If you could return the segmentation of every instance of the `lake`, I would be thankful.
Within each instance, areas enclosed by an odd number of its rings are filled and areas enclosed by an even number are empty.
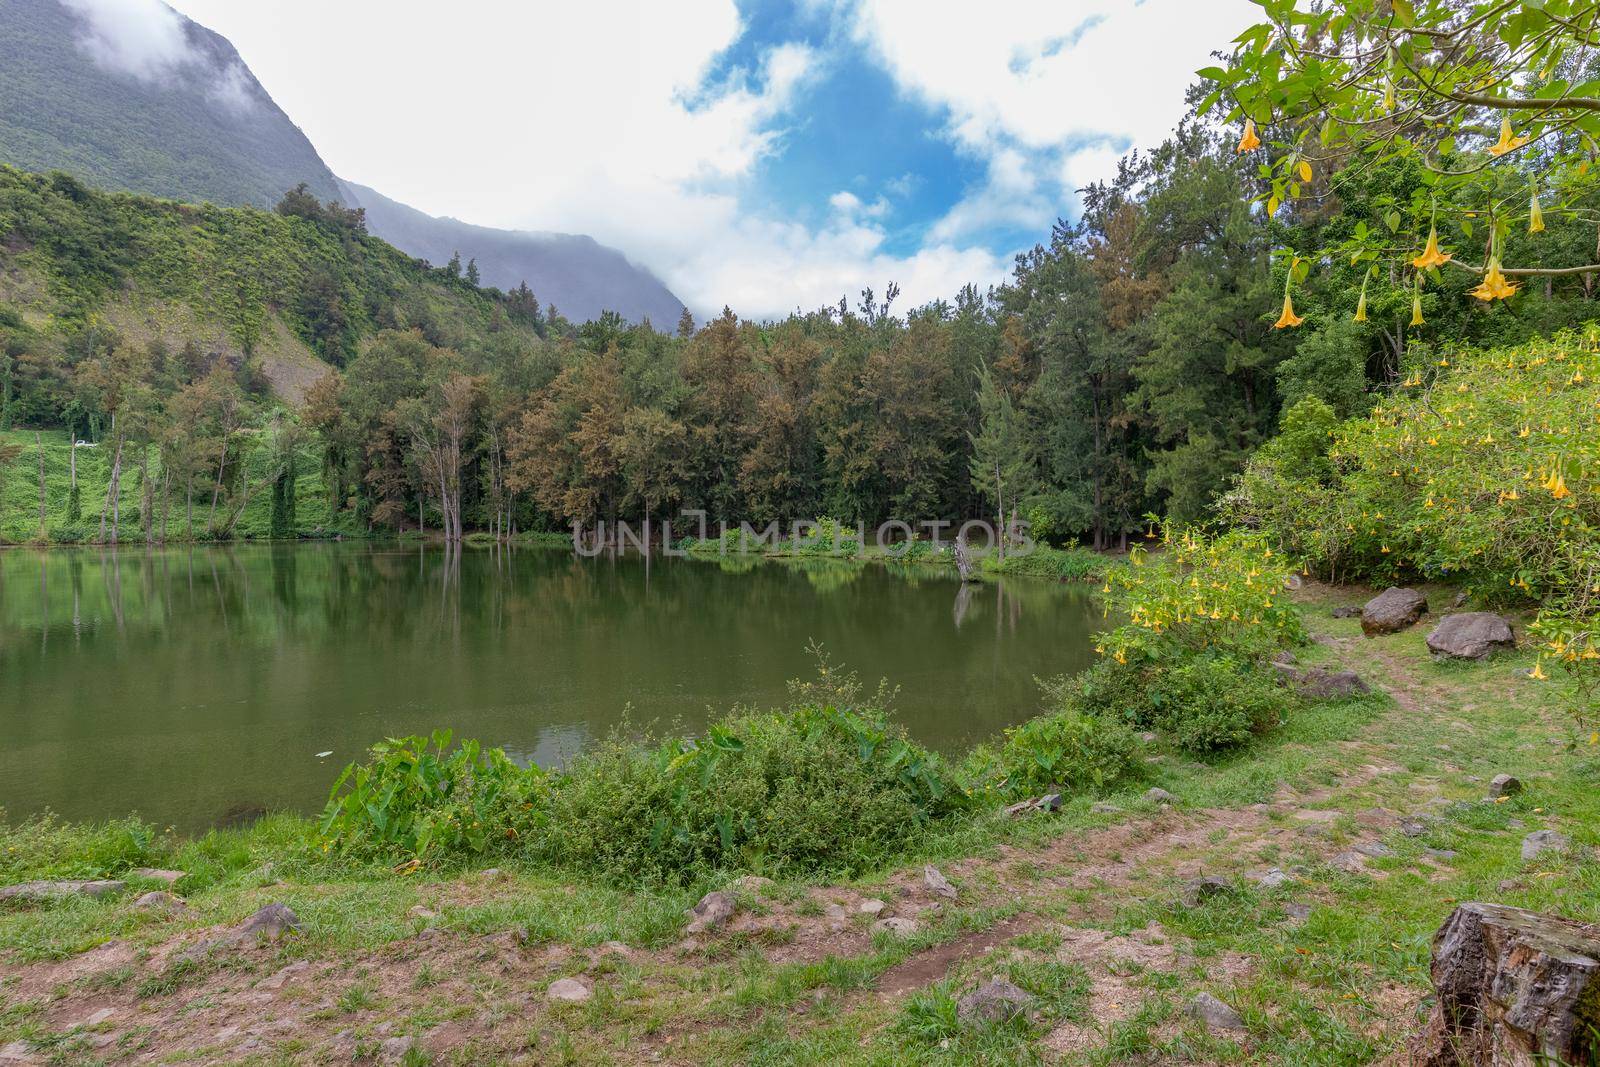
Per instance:
[[[0,805],[12,820],[48,809],[70,819],[102,819],[136,812],[156,823],[193,831],[267,810],[317,811],[342,765],[385,736],[447,728],[543,765],[556,765],[619,722],[699,728],[710,715],[736,704],[781,704],[788,679],[814,673],[807,646],[818,641],[838,664],[900,687],[895,713],[917,739],[953,753],[1038,711],[1036,678],[1079,670],[1092,658],[1090,635],[1102,622],[1087,590],[1026,578],[963,588],[951,572],[872,565],[626,557],[587,559],[556,549],[470,548],[448,556],[440,547],[358,542],[156,548],[0,551]]]

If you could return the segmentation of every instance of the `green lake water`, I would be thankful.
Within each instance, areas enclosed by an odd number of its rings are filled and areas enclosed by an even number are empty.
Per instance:
[[[0,803],[12,820],[49,809],[74,820],[137,814],[190,831],[270,810],[317,811],[340,767],[382,736],[449,728],[544,765],[557,764],[622,720],[692,728],[734,704],[778,705],[789,680],[814,671],[806,649],[813,640],[872,684],[881,676],[900,687],[895,713],[917,739],[954,752],[1036,712],[1041,701],[1034,679],[1082,669],[1091,657],[1089,636],[1102,623],[1086,589],[1027,579],[963,588],[950,573],[869,565],[583,558],[552,549],[471,549],[449,557],[436,546],[318,543],[116,550],[6,550],[0,554]]]

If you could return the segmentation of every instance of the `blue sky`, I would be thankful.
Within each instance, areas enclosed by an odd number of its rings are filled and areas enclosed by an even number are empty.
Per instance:
[[[995,284],[1008,274],[1014,254],[1047,237],[1052,221],[1075,212],[1077,187],[1110,174],[1129,147],[1158,143],[1182,115],[1184,87],[1259,12],[1245,0],[678,0],[537,0],[474,0],[445,6],[429,0],[274,0],[172,0],[177,9],[230,38],[273,97],[306,132],[336,172],[424,210],[487,225],[591,234],[654,270],[701,316],[729,305],[752,318],[808,309],[896,281],[908,306],[951,295],[964,283]],[[77,0],[127,10],[160,0]]]

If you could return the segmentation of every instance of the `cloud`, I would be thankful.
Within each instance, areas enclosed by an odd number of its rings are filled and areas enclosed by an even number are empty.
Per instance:
[[[235,112],[246,112],[258,106],[259,89],[246,68],[231,59],[220,66],[190,40],[185,18],[161,0],[59,0],[83,19],[84,31],[77,44],[99,65],[110,72],[152,83],[167,83],[183,78],[195,78],[213,103]]]
[[[1159,141],[1182,113],[1182,93],[1212,42],[1225,43],[1231,22],[1248,22],[1248,0],[993,0],[977,18],[966,0],[795,0],[794,25],[823,26],[821,34],[772,30],[774,20],[744,19],[733,0],[590,0],[584,3],[473,3],[442,8],[433,0],[273,0],[173,0],[187,15],[229,37],[287,113],[303,128],[336,173],[429,212],[491,226],[587,233],[651,268],[702,317],[726,305],[755,318],[813,307],[895,280],[907,307],[1005,278],[1018,233],[1043,236],[1083,183],[1111,174],[1122,147]],[[804,173],[821,173],[822,188],[785,191],[782,209],[762,182],[785,163],[790,134],[818,118],[805,110],[813,87],[853,66],[881,67],[901,94],[927,109],[930,135],[978,163],[979,178],[951,201],[930,174],[908,173],[873,184],[809,159]],[[866,117],[853,136],[874,136]]]
[[[60,0],[63,5],[83,17],[86,29],[79,45],[105,69],[150,81],[162,80],[193,59],[182,16],[159,0]]]
[[[1152,147],[1168,134],[1182,114],[1184,92],[1209,55],[1252,18],[1249,0],[991,0],[979,20],[961,0],[863,0],[834,10],[854,40],[875,54],[902,91],[945,113],[944,135],[963,152],[986,162],[987,176],[930,229],[934,237],[969,237],[997,225],[1045,226],[1075,205],[1078,188],[1115,175],[1117,159],[1130,147]]]

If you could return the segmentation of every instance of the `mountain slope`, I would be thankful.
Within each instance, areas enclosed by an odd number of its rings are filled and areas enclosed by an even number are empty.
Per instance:
[[[601,245],[588,236],[493,229],[430,215],[390,199],[370,188],[341,181],[344,203],[365,208],[369,231],[412,255],[443,265],[457,252],[464,262],[476,259],[483,283],[508,290],[525,281],[542,303],[552,303],[570,320],[589,320],[609,309],[636,323],[648,319],[659,329],[672,329],[684,305],[649,271],[629,261],[620,251]]]
[[[194,202],[270,207],[288,189],[302,182],[324,199],[337,197],[336,181],[307,138],[274,103],[226,39],[162,6],[156,15],[123,13],[120,21],[83,0],[0,0],[0,160],[28,170],[63,169],[96,185]]]

